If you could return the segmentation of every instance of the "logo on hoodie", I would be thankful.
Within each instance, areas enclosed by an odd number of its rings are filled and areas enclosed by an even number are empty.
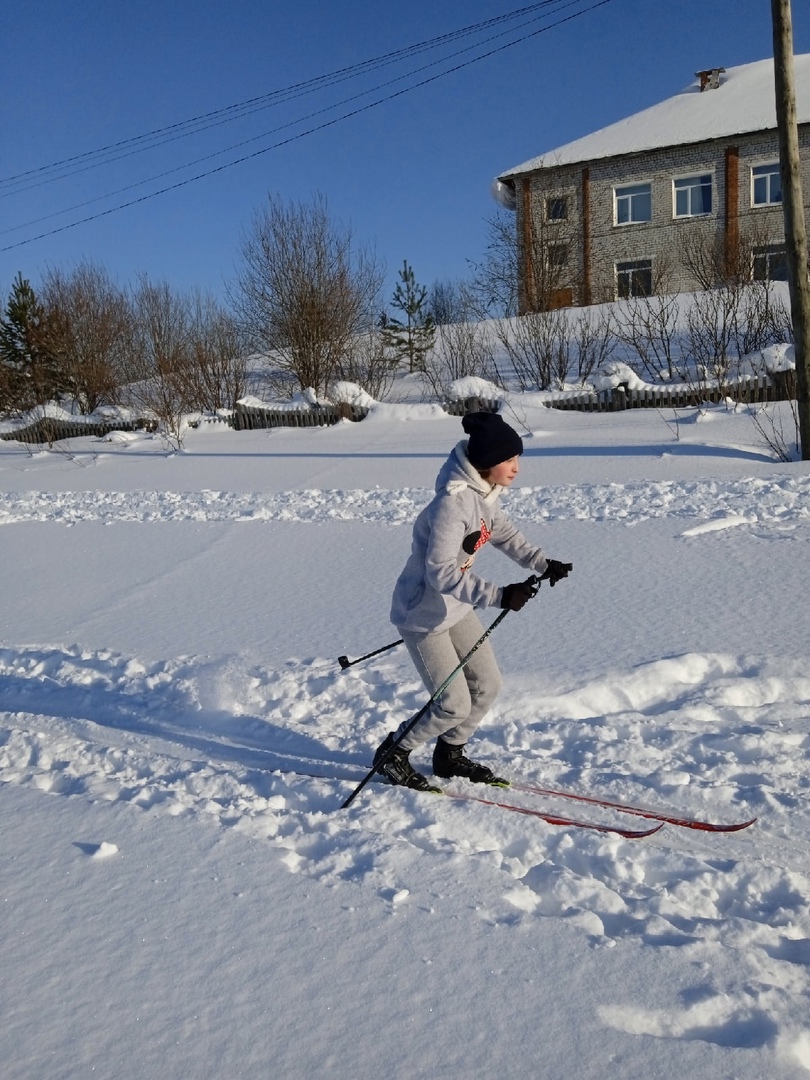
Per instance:
[[[480,519],[481,529],[468,534],[464,539],[462,543],[462,550],[470,556],[459,568],[461,572],[467,571],[473,564],[475,557],[475,553],[485,544],[491,539],[491,531],[488,527],[484,519]]]

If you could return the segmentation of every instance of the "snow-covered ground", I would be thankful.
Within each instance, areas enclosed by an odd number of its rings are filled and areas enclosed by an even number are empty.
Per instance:
[[[410,545],[410,525],[462,428],[434,406],[381,407],[359,425],[235,434],[223,425],[190,431],[183,452],[169,455],[156,436],[77,440],[58,453],[0,443],[0,784],[2,893],[0,1061],[4,1080],[298,1078],[476,1080],[653,1080],[785,1080],[810,1074],[810,583],[810,467],[772,461],[749,417],[720,408],[697,413],[572,414],[525,406],[513,422],[528,434],[521,476],[503,503],[512,517],[554,557],[575,563],[571,577],[502,622],[491,638],[505,673],[505,690],[474,746],[476,756],[518,779],[721,821],[759,820],[735,834],[705,834],[667,826],[644,841],[567,828],[493,808],[370,784],[346,812],[339,809],[386,732],[420,708],[425,693],[401,648],[341,672],[338,655],[359,656],[397,637],[387,618],[390,590]],[[622,816],[591,806],[510,793],[514,802],[613,824]],[[485,549],[477,568],[502,582],[518,579],[509,562]]]

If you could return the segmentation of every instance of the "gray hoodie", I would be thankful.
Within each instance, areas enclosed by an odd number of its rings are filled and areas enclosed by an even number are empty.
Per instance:
[[[411,554],[396,584],[392,601],[391,620],[399,629],[417,633],[442,631],[460,621],[472,607],[501,606],[503,587],[486,581],[472,572],[475,553],[485,542],[490,542],[521,566],[542,575],[548,561],[540,548],[531,545],[507,519],[497,503],[503,487],[488,483],[470,463],[466,455],[467,440],[461,440],[450,455],[437,476],[436,494],[430,504],[419,514],[414,525]]]

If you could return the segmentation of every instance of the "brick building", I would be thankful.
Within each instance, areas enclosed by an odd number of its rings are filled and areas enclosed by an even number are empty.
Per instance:
[[[585,305],[634,295],[697,290],[730,275],[748,274],[754,278],[784,279],[786,274],[772,59],[726,69],[716,68],[697,73],[695,82],[670,99],[507,171],[498,177],[499,200],[515,210],[519,267],[520,312],[570,304]],[[796,96],[805,209],[810,206],[810,55],[795,56]]]

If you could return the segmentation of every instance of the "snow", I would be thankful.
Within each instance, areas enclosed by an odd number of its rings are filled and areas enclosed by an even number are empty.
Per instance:
[[[343,402],[356,405],[360,407],[370,407],[375,403],[373,398],[361,387],[355,383],[347,381],[337,381],[334,386],[331,393],[331,397],[334,402]]]
[[[548,166],[552,167],[728,137],[763,130],[776,130],[773,60],[768,59],[727,68],[717,88],[701,92],[697,79],[673,97],[599,130],[538,156],[501,174],[503,178],[512,177]],[[797,123],[810,123],[810,54],[794,56]]]
[[[451,382],[448,389],[452,400],[465,401],[471,398],[477,398],[486,401],[499,401],[506,396],[503,389],[483,378],[475,376],[467,376]]]
[[[0,555],[4,566],[0,640],[0,777],[2,898],[0,1058],[4,1080],[272,1077],[284,1080],[369,1078],[638,1080],[679,1077],[793,1080],[810,1074],[810,678],[806,661],[810,627],[805,546],[810,538],[810,467],[774,461],[746,413],[721,406],[672,417],[654,410],[592,415],[549,411],[532,395],[509,397],[508,416],[525,438],[521,475],[503,503],[511,517],[551,555],[574,563],[572,576],[505,619],[491,637],[506,679],[503,693],[475,742],[475,756],[518,779],[721,821],[759,820],[739,834],[704,834],[667,826],[645,841],[560,827],[493,808],[369,784],[346,812],[339,809],[385,734],[422,705],[425,692],[401,647],[341,672],[336,656],[358,657],[398,636],[386,620],[392,584],[409,550],[411,523],[462,428],[435,405],[374,405],[367,420],[324,428],[235,432],[223,424],[190,429],[179,453],[144,432],[114,441],[82,437],[48,452],[0,442]],[[636,827],[640,820],[571,802],[498,792],[524,805]],[[515,580],[509,562],[484,548],[478,568],[499,581]]]
[[[627,364],[619,361],[608,361],[602,367],[592,378],[591,383],[598,392],[618,387],[622,385],[629,390],[642,390],[648,388],[648,384]]]
[[[0,432],[4,433],[18,431],[46,418],[58,421],[73,421],[80,420],[85,423],[122,422],[130,422],[136,419],[133,413],[126,408],[115,406],[100,406],[92,417],[80,416],[77,409],[71,410],[55,403],[48,403],[18,417],[11,419],[6,418],[0,419]]]
[[[775,344],[767,347],[761,351],[761,356],[765,370],[770,373],[784,371],[795,370],[795,347],[791,344]]]

